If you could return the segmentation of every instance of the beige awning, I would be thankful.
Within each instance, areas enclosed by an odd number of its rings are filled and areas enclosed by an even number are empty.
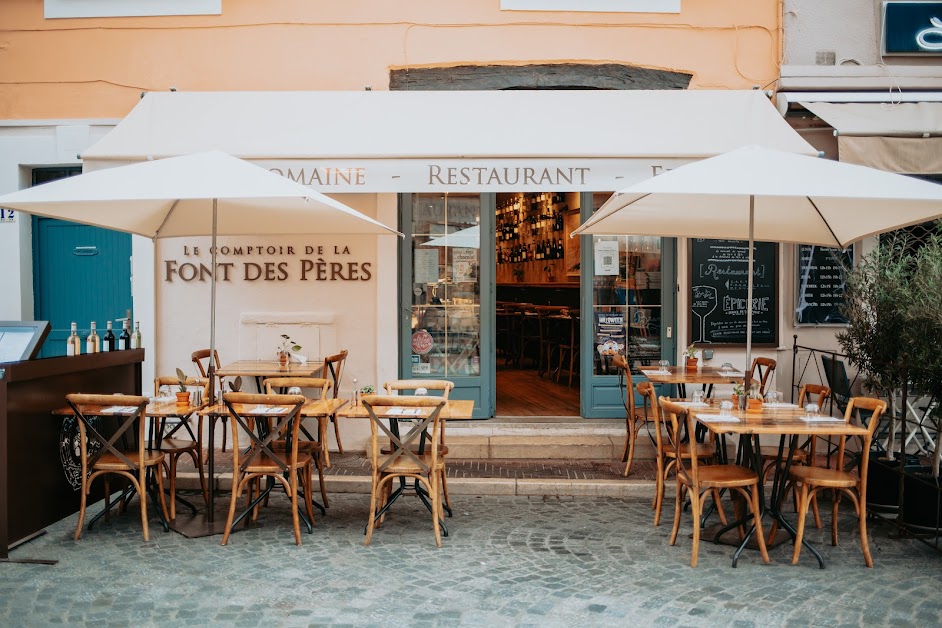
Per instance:
[[[838,134],[839,160],[897,173],[914,174],[937,174],[942,172],[942,131],[942,102],[868,103],[799,102],[801,105],[835,128]]]
[[[835,128],[841,136],[847,135],[870,136],[921,136],[925,134],[942,134],[942,102],[869,103],[799,102],[802,106]]]
[[[365,192],[583,190],[604,191],[618,189],[669,168],[752,144],[793,152],[816,155],[816,151],[787,124],[762,91],[588,91],[518,90],[465,92],[171,92],[147,94],[113,131],[84,153],[86,171],[124,163],[218,149],[274,170],[325,192]]]

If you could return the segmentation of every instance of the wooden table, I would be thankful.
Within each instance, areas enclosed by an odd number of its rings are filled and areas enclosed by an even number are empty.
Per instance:
[[[677,396],[686,398],[686,384],[702,384],[711,388],[715,384],[732,384],[744,382],[745,377],[744,373],[736,371],[726,372],[717,367],[705,367],[689,370],[685,367],[675,366],[668,368],[666,372],[656,368],[645,367],[640,369],[641,373],[651,382],[655,384],[671,384],[677,386]]]
[[[751,465],[762,478],[762,465],[759,440],[761,435],[776,435],[780,437],[779,448],[779,459],[776,464],[769,507],[765,507],[763,483],[759,482],[760,504],[763,514],[767,512],[795,539],[797,535],[793,526],[786,521],[781,510],[789,470],[797,445],[798,438],[802,436],[830,437],[835,436],[856,436],[862,438],[862,465],[868,460],[870,445],[870,433],[865,427],[845,423],[843,419],[823,416],[818,421],[810,422],[802,419],[806,414],[804,410],[793,404],[763,404],[762,412],[754,413],[733,409],[731,419],[720,416],[719,401],[713,400],[702,407],[690,405],[689,409],[705,428],[718,436],[718,457],[724,462],[726,457],[725,436],[730,433],[742,436],[744,462]],[[740,554],[755,531],[754,526],[734,554],[732,563],[735,568]],[[804,538],[802,542],[815,556],[821,569],[825,566],[823,556]],[[738,526],[738,521],[720,529],[715,536],[715,541],[726,531]],[[866,503],[865,486],[860,498],[862,508]],[[789,442],[786,455],[786,437]]]
[[[240,360],[226,364],[216,371],[217,377],[254,377],[258,391],[262,394],[261,383],[262,378],[279,377],[319,377],[323,368],[323,359],[316,359],[310,359],[304,364],[289,361],[287,365],[283,365],[277,360]]]
[[[443,420],[465,420],[472,419],[472,415],[474,404],[473,400],[447,400],[440,416]],[[374,406],[374,410],[379,418],[410,419],[422,418],[428,415],[434,408],[419,408],[424,414],[407,416],[387,414],[393,406]],[[338,417],[368,419],[370,415],[363,404],[346,408],[338,413]]]
[[[214,458],[214,427],[217,419],[229,417],[229,411],[223,403],[218,403],[212,406],[206,407],[199,412],[200,416],[208,417],[209,423],[208,437],[209,441],[207,460],[209,481],[208,492],[208,508],[205,518],[199,517],[186,524],[184,535],[192,538],[220,534],[224,531],[225,521],[215,521]],[[300,413],[303,418],[317,418],[319,426],[319,433],[324,432],[327,418],[336,412],[346,404],[348,400],[340,399],[330,399],[322,400],[308,400],[302,408]],[[241,413],[243,409],[240,404],[236,409]],[[251,417],[251,412],[247,410],[246,415]]]

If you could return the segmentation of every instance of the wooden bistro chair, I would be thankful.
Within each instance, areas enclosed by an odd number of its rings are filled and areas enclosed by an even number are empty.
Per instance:
[[[800,390],[797,403],[798,407],[802,408],[808,403],[815,402],[823,409],[831,394],[830,388],[817,384],[804,384]],[[778,445],[760,446],[760,453],[763,466],[763,481],[768,481],[768,476],[774,469],[779,457]],[[808,464],[814,455],[815,449],[815,437],[811,436],[801,447],[796,449],[792,457],[792,464]]]
[[[322,377],[331,379],[333,390],[333,399],[338,398],[341,380],[349,350],[343,349],[339,353],[325,357],[322,372]],[[319,437],[322,447],[323,460],[326,467],[330,467],[330,459],[327,444],[326,423],[323,423],[323,429]],[[342,446],[336,412],[328,418],[334,426],[335,436],[339,453],[343,454],[344,450]]]
[[[636,442],[642,427],[648,419],[646,407],[639,411],[636,407],[630,369],[627,361],[624,356],[617,354],[612,357],[612,364],[618,370],[619,378],[619,387],[626,413],[626,438],[623,459],[626,464],[623,474],[626,478],[630,473],[636,446]]]
[[[671,436],[673,427],[668,421],[666,425],[658,406],[658,399],[654,385],[647,381],[642,381],[637,384],[637,391],[643,400],[644,416],[652,416],[654,427],[656,474],[656,491],[652,507],[655,512],[654,525],[659,526],[661,516],[667,476],[677,466],[677,451],[674,446],[674,439],[672,435],[665,443],[665,429]],[[692,442],[681,443],[680,454],[688,460],[694,451],[699,461],[709,463],[715,462],[715,446],[711,435],[706,443]],[[719,498],[719,491],[716,489],[714,496],[718,514],[725,526],[726,520]]]
[[[144,542],[149,541],[149,534],[146,501],[147,473],[152,468],[156,477],[160,506],[166,519],[167,507],[164,499],[162,467],[164,460],[164,453],[158,450],[148,451],[144,411],[149,402],[148,397],[124,395],[68,394],[66,398],[76,417],[79,428],[81,467],[81,492],[79,516],[74,535],[75,541],[81,538],[86,513],[87,499],[93,481],[100,476],[105,476],[105,512],[110,511],[110,492],[108,474],[115,474],[127,478],[139,495]],[[110,440],[101,434],[82,411],[89,406],[134,408],[126,414],[114,415],[120,419],[120,425]],[[136,426],[137,436],[134,450],[121,451],[114,445],[131,426]],[[88,439],[93,439],[102,444],[102,449],[90,456],[88,449]]]
[[[854,505],[858,516],[861,539],[861,545],[867,567],[872,567],[873,563],[868,544],[866,525],[866,485],[869,457],[867,449],[862,452],[858,474],[843,470],[846,441],[846,436],[840,436],[837,453],[837,464],[835,468],[824,468],[813,466],[791,466],[789,473],[789,480],[795,483],[799,490],[799,500],[797,534],[792,557],[792,564],[798,563],[809,505],[817,493],[823,490],[832,490],[832,545],[836,546],[838,539],[838,511],[841,495],[846,494]],[[849,424],[855,417],[861,425],[860,411],[870,412],[871,416],[866,426],[871,439],[887,406],[886,402],[878,399],[863,397],[853,397],[848,404],[844,419]]]
[[[221,544],[227,545],[232,529],[251,512],[253,521],[257,519],[258,507],[276,483],[280,483],[290,499],[295,543],[301,545],[299,512],[298,507],[299,481],[303,488],[308,533],[312,532],[314,519],[311,501],[311,454],[299,452],[300,410],[307,400],[302,395],[273,395],[238,393],[230,392],[222,396],[229,413],[232,425],[233,457],[232,491],[228,516]],[[246,509],[236,519],[235,512],[238,499],[247,488],[249,499]],[[253,497],[252,487],[263,477],[269,477],[269,484],[263,493]],[[283,437],[290,443],[285,450],[274,450],[271,442]],[[249,445],[244,449],[239,445],[240,433],[248,435]],[[263,428],[267,422],[263,418],[273,422],[267,429]]]
[[[198,370],[201,378],[207,378],[209,369],[210,359],[210,349],[203,349],[192,352],[191,359]],[[227,443],[227,431],[226,422],[222,420],[221,425],[222,438],[221,447],[221,451],[225,452]],[[218,351],[213,350],[213,361],[215,365],[215,371],[221,367]],[[209,447],[213,447],[215,443],[209,443]]]
[[[394,395],[404,391],[413,391],[423,388],[427,391],[435,391],[439,393],[439,397],[447,400],[451,391],[454,387],[454,383],[447,380],[430,380],[406,379],[387,382],[383,385],[387,395]],[[442,457],[442,467],[440,480],[444,499],[444,509],[452,516],[452,505],[447,487],[445,463],[444,459],[448,453],[448,448],[445,442],[445,424],[443,423],[440,430],[440,443],[439,452]],[[381,454],[387,454],[392,452],[391,446],[386,446],[381,449]]]
[[[447,402],[441,397],[417,396],[389,396],[367,395],[361,400],[370,417],[370,454],[372,474],[370,510],[364,545],[369,545],[378,518],[384,514],[391,496],[393,480],[397,478],[410,478],[424,486],[429,497],[436,546],[441,547],[441,522],[443,518],[442,497],[438,484],[443,468],[443,458],[440,451],[441,412]],[[403,436],[399,435],[398,428],[392,429],[376,414],[374,407],[427,408],[428,412]],[[388,438],[395,450],[389,454],[380,454],[380,431]],[[413,451],[413,447],[430,427],[427,447],[423,452]]]
[[[323,449],[321,441],[321,434],[326,432],[326,425],[323,430],[320,425],[328,419],[318,420],[317,436],[312,435],[302,423],[300,427],[300,433],[305,438],[297,443],[299,452],[309,454],[319,474],[319,483],[323,506],[313,503],[326,515],[325,508],[329,507],[324,478],[324,472]],[[265,379],[263,383],[265,393],[270,395],[294,387],[305,389],[310,389],[313,394],[307,396],[308,399],[325,400],[332,384],[329,380],[321,378],[301,377],[277,377]],[[286,446],[286,440],[277,440],[273,442],[275,450],[284,450]]]
[[[764,564],[770,562],[762,529],[759,499],[759,475],[755,471],[736,464],[721,464],[700,466],[698,456],[677,457],[677,483],[674,524],[669,543],[674,546],[678,535],[683,498],[687,492],[690,497],[692,518],[694,522],[691,567],[696,567],[699,549],[701,517],[705,495],[711,493],[716,499],[716,491],[720,489],[735,491],[748,503],[756,528],[755,535]],[[662,412],[670,417],[671,425],[670,433],[675,449],[679,449],[680,422],[685,420],[688,434],[695,434],[695,419],[685,406],[672,402],[667,397],[660,397],[659,404]],[[736,507],[736,517],[740,514],[742,508]],[[740,526],[740,534],[744,533]]]
[[[189,417],[180,417],[179,423],[171,428],[169,432],[164,433],[166,426],[166,418],[161,418],[158,433],[164,435],[158,447],[167,457],[165,464],[169,481],[170,503],[170,520],[176,519],[176,481],[178,461],[182,455],[188,455],[193,461],[199,475],[200,485],[204,498],[208,506],[208,494],[206,480],[203,467],[202,429],[203,423],[203,417],[198,415],[197,428],[195,435],[189,423]],[[169,385],[175,387],[179,385],[179,379],[175,376],[159,376],[155,378],[154,385],[155,395],[159,395],[160,387]],[[203,386],[204,399],[208,394],[208,380],[193,378],[189,378],[186,382],[186,387],[197,386]],[[181,438],[177,435],[181,430],[185,430],[189,438]]]
[[[565,357],[568,356],[568,386],[572,386],[573,377],[576,372],[577,359],[580,352],[580,314],[578,310],[571,310],[569,324],[563,326],[559,344],[557,346],[559,359],[556,371],[556,382],[559,383]]]
[[[755,357],[750,370],[750,382],[759,382],[760,386],[760,394],[764,397],[768,390],[772,375],[775,371],[777,364],[776,360],[770,358],[760,357]],[[748,393],[747,389],[745,392]]]

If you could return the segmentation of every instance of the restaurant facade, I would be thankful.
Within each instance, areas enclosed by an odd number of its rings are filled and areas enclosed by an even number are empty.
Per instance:
[[[37,182],[36,172],[61,175],[217,148],[304,183],[400,230],[405,237],[293,235],[219,238],[217,267],[211,268],[208,237],[157,241],[129,236],[132,320],[140,322],[147,354],[144,378],[188,365],[190,352],[208,345],[209,278],[217,277],[216,333],[222,360],[273,357],[279,334],[288,333],[312,359],[343,348],[350,351],[342,392],[400,377],[443,377],[456,381],[455,397],[474,399],[478,418],[500,415],[498,374],[517,356],[536,362],[536,354],[510,345],[500,315],[509,303],[559,306],[570,320],[569,354],[555,353],[577,404],[548,414],[612,418],[623,416],[617,378],[605,359],[609,351],[627,351],[639,364],[676,359],[691,341],[712,352],[711,363],[744,366],[735,312],[742,309],[732,291],[703,302],[697,289],[707,280],[726,287],[708,242],[626,236],[571,239],[568,234],[617,190],[673,167],[751,143],[812,155],[815,150],[787,125],[764,90],[777,80],[781,20],[776,3],[650,1],[616,3],[618,12],[555,10],[567,3],[546,3],[545,10],[519,10],[518,3],[473,2],[460,9],[416,2],[405,14],[376,2],[369,23],[352,8],[283,3],[276,9],[233,3],[193,16],[43,18],[41,1],[3,8],[12,27],[10,54],[22,63],[6,65],[0,126],[0,184],[4,193]],[[43,224],[18,214],[0,225],[0,255],[4,260],[2,319],[31,319],[46,311],[41,274],[81,271],[88,250],[74,243],[57,271],[39,271],[56,240],[40,241]],[[763,338],[756,353],[786,359],[795,325],[795,247],[770,244],[762,250],[765,287]],[[82,61],[49,65],[49,51],[71,45],[95,51]],[[133,46],[142,56],[113,55],[114,50]],[[99,289],[76,273],[68,281]],[[820,336],[833,344],[833,328],[822,327]],[[101,319],[124,316],[114,305]]]

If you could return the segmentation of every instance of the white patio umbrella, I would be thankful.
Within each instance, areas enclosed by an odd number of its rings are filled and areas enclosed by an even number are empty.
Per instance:
[[[476,224],[475,226],[460,230],[441,236],[431,239],[420,245],[430,247],[439,247],[468,248],[480,249],[480,227]]]
[[[619,235],[624,234],[749,240],[747,304],[753,303],[753,241],[811,244],[842,248],[865,237],[942,217],[942,185],[866,167],[757,147],[749,146],[671,170],[618,192],[572,234]],[[747,307],[746,368],[752,363],[752,307]]]
[[[212,151],[95,171],[0,196],[0,206],[19,210],[40,216],[55,218],[132,233],[153,239],[194,236],[212,236],[212,268],[216,270],[216,235],[399,234],[393,229],[305,186],[220,151]],[[215,350],[215,321],[216,275],[214,271],[211,283],[210,347]],[[214,362],[210,360],[212,378]]]

